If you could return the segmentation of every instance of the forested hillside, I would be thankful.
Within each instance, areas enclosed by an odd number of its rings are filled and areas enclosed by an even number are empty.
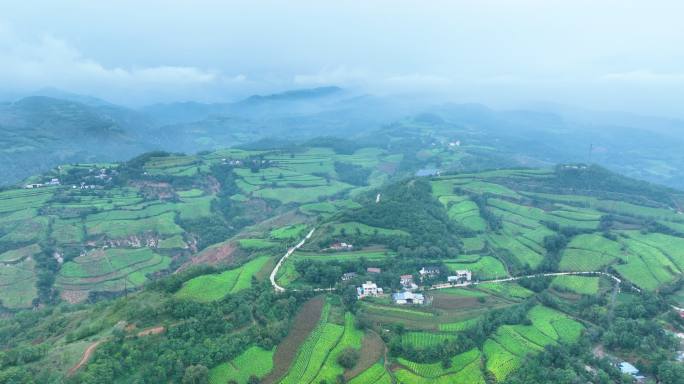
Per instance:
[[[596,382],[631,382],[615,365],[625,360],[635,364],[649,380],[678,384],[684,376],[675,361],[680,346],[673,334],[684,330],[684,322],[675,308],[684,306],[684,217],[679,209],[684,195],[679,191],[623,177],[596,165],[577,163],[538,168],[523,167],[515,157],[463,141],[459,145],[429,128],[400,132],[389,126],[372,138],[357,141],[323,137],[301,144],[273,140],[192,155],[153,151],[121,163],[68,163],[32,178],[32,188],[6,188],[0,192],[0,346],[0,383],[106,382],[251,383],[491,383]],[[359,295],[357,289],[370,280],[385,290],[383,295]],[[421,294],[425,302],[399,303],[392,293]],[[466,280],[446,280],[465,271],[472,275]]]

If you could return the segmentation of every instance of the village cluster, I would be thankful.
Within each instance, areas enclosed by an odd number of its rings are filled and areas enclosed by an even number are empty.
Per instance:
[[[414,281],[414,276],[411,274],[400,275],[400,284],[402,288],[400,292],[393,293],[391,297],[395,304],[404,305],[421,305],[426,304],[426,299],[424,294],[415,292],[420,288]],[[384,290],[374,282],[369,280],[357,287],[357,298],[362,299],[366,297],[379,297],[384,296]],[[454,286],[463,285],[470,282],[472,278],[472,273],[468,270],[456,270],[453,275],[447,276],[447,283]],[[428,278],[434,278],[440,275],[441,271],[438,267],[430,266],[422,267],[418,272],[419,278],[421,282]],[[342,276],[342,281],[348,281],[357,276],[354,272],[346,273]],[[382,272],[380,268],[369,267],[366,272],[369,274],[378,274]]]
[[[99,169],[95,168],[88,169],[89,174],[84,179],[93,182],[101,184],[101,182],[110,182],[113,176],[118,174],[117,170],[104,168]],[[51,179],[41,183],[29,183],[24,185],[24,188],[31,189],[62,185],[62,181],[58,178],[51,178]],[[88,189],[95,189],[98,187],[94,184],[90,184],[83,181],[78,184],[73,184],[71,189],[79,189],[83,190]],[[62,172],[62,166],[57,166],[58,171]]]

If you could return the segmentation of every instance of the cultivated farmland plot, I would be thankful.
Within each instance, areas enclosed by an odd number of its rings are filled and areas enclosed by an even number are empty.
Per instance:
[[[221,299],[227,295],[237,293],[250,287],[252,282],[252,278],[264,265],[268,261],[268,257],[262,256],[248,262],[240,267],[216,274],[205,275],[196,277],[184,283],[180,290],[175,294],[179,298],[184,298],[196,300],[202,302],[207,302]]]
[[[211,369],[209,373],[209,384],[223,384],[233,380],[240,384],[247,384],[251,376],[255,376],[258,378],[262,378],[268,374],[273,368],[273,350],[265,350],[257,346],[252,346],[231,361],[219,365]]]

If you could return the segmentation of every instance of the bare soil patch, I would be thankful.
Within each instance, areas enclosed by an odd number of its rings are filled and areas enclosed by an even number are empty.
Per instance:
[[[207,264],[211,265],[226,264],[232,262],[235,257],[235,253],[238,248],[236,244],[232,242],[227,242],[222,244],[208,248],[204,250],[180,267],[177,272],[179,272],[195,265],[200,265]]]
[[[513,305],[515,303],[500,297],[491,295],[486,297],[483,302],[479,301],[477,297],[471,297],[454,295],[441,293],[435,293],[433,296],[433,300],[432,304],[434,308],[446,310],[451,310],[455,309],[464,310],[477,309],[485,307],[488,308],[495,306]]]
[[[301,309],[293,321],[292,327],[286,338],[279,344],[274,355],[274,367],[271,373],[261,381],[264,384],[271,384],[275,383],[287,373],[295,358],[298,350],[301,345],[316,326],[320,318],[323,307],[326,299],[322,295],[313,298],[303,304]]]
[[[373,331],[367,331],[363,339],[358,363],[349,371],[345,372],[344,377],[348,380],[360,374],[369,368],[379,360],[384,354],[385,346],[378,334]]]

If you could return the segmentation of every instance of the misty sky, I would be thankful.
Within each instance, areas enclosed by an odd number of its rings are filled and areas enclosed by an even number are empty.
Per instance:
[[[684,117],[684,80],[684,1],[577,0],[425,1],[378,0],[246,1],[124,1],[25,1],[0,3],[0,83],[5,94],[20,94],[48,86],[101,97],[114,102],[132,105],[161,101],[186,100],[229,100],[255,93],[268,93],[294,88],[335,85],[378,94],[435,95],[446,100],[476,102],[499,106],[524,105],[531,102],[555,102],[597,109],[608,109]]]

